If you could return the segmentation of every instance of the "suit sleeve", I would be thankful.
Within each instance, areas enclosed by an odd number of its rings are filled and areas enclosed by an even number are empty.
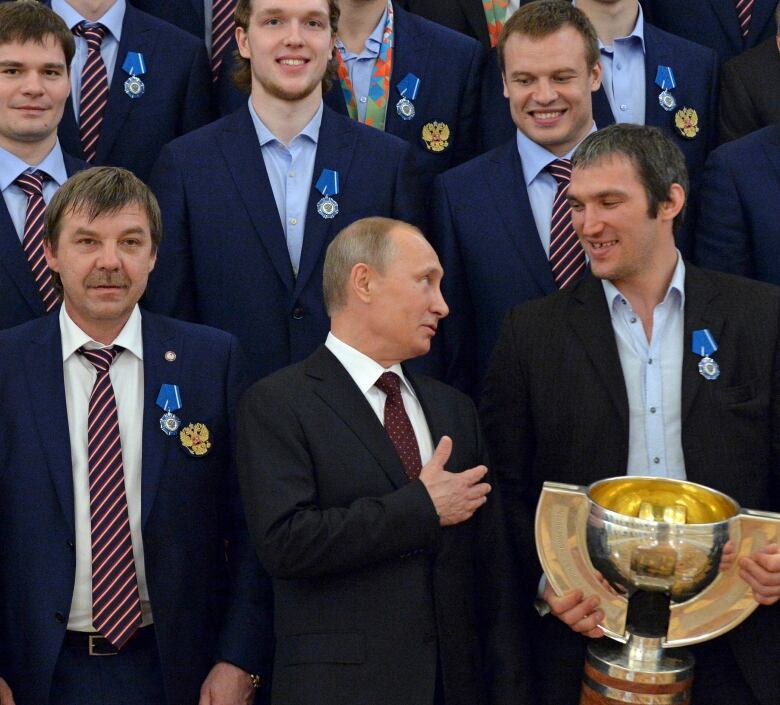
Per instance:
[[[259,675],[265,680],[271,674],[273,657],[273,598],[270,578],[261,566],[250,541],[240,497],[236,468],[233,462],[227,482],[223,532],[231,578],[231,596],[218,643],[218,660],[228,661],[240,667],[247,672]],[[236,459],[236,411],[240,395],[246,387],[243,359],[238,347],[236,339],[232,338],[226,385],[227,393],[226,406],[228,410],[232,442],[232,460]]]
[[[347,572],[420,550],[435,550],[440,538],[440,527],[433,504],[423,484],[418,480],[384,496],[359,498],[348,506],[322,508],[318,505],[316,475],[337,476],[340,455],[344,449],[334,448],[331,461],[337,467],[325,469],[314,467],[307,445],[306,432],[285,393],[261,383],[250,390],[242,401],[239,416],[239,475],[250,532],[263,565],[273,577],[283,579],[310,578]]]
[[[755,106],[741,78],[738,68],[731,62],[726,62],[723,67],[720,92],[723,97],[719,109],[719,135],[721,143],[734,140],[758,129],[762,126],[757,121],[755,115]]]
[[[154,312],[185,320],[196,320],[196,293],[190,239],[189,215],[182,168],[178,163],[173,150],[169,145],[163,148],[150,177],[149,184],[159,203],[162,216],[163,234],[155,267],[150,277],[144,300],[145,307]]]
[[[191,62],[184,101],[181,107],[179,136],[184,134],[207,124],[214,119],[211,90],[212,83],[209,62],[205,47],[202,42],[197,42],[197,48],[191,55]]]
[[[696,262],[704,267],[749,277],[753,276],[751,237],[746,215],[734,176],[728,160],[722,148],[713,152],[708,159],[704,170],[701,187],[696,237]]]

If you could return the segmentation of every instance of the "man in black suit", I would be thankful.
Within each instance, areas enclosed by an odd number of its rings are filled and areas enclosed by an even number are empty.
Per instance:
[[[775,287],[724,274],[705,272],[683,261],[674,244],[674,230],[684,210],[687,179],[682,153],[655,128],[621,123],[588,136],[575,153],[568,197],[573,210],[573,224],[589,258],[591,274],[572,288],[511,310],[494,353],[483,396],[485,429],[491,457],[517,541],[517,562],[532,569],[521,597],[530,600],[537,588],[560,620],[545,618],[532,625],[537,692],[541,703],[577,702],[586,640],[568,628],[594,638],[601,635],[596,597],[575,593],[559,596],[537,583],[540,573],[533,549],[531,519],[544,480],[583,485],[624,473],[689,479],[727,493],[743,506],[777,511],[780,506],[780,423],[780,291]],[[709,705],[768,705],[780,702],[780,683],[767,677],[780,643],[780,551],[774,546],[741,562],[741,574],[765,606],[726,636],[692,648],[697,661],[692,701]],[[708,350],[693,345],[694,334],[707,330],[715,344]],[[699,373],[703,352],[713,359],[720,376]]]
[[[326,343],[307,359],[261,380],[244,397],[239,412],[240,479],[251,533],[262,561],[274,579],[276,648],[272,699],[283,705],[364,705],[375,701],[387,705],[469,705],[512,703],[525,685],[520,669],[524,663],[517,640],[519,619],[513,610],[497,496],[488,494],[484,451],[475,410],[469,398],[430,378],[411,376],[400,363],[426,353],[440,319],[448,313],[439,288],[443,270],[433,249],[415,227],[386,218],[368,218],[346,227],[329,246],[324,265],[324,290],[332,327]]]

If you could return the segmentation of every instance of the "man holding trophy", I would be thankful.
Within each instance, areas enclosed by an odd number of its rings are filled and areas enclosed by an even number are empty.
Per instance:
[[[641,702],[705,705],[768,705],[780,702],[780,683],[773,677],[780,641],[780,555],[776,542],[778,519],[765,512],[741,512],[739,506],[778,512],[780,505],[780,293],[776,287],[699,269],[681,259],[673,238],[684,214],[688,181],[683,156],[656,128],[620,123],[588,136],[574,154],[568,195],[574,228],[589,260],[590,274],[572,287],[509,312],[487,375],[482,410],[493,468],[500,484],[526,580],[524,599],[537,601],[556,616],[538,619],[529,629],[539,704],[564,705],[595,703],[621,702],[618,668],[583,676],[586,645],[606,633],[634,650],[638,633],[666,646],[697,644],[691,651],[696,663],[692,692],[688,665],[664,689],[644,680],[648,665],[623,678],[642,681],[631,691],[644,694]],[[551,570],[541,582],[533,539],[533,514],[545,481],[557,481],[560,493],[576,498],[537,514],[537,537],[552,534],[561,554],[547,561],[540,541],[542,563],[572,574],[589,570],[586,582],[559,580]],[[597,511],[579,511],[578,488],[624,474],[628,482],[609,482],[589,488]],[[621,537],[614,541],[614,520],[630,505]],[[653,541],[641,544],[637,534],[653,529]],[[563,585],[590,585],[594,589],[554,590]]]

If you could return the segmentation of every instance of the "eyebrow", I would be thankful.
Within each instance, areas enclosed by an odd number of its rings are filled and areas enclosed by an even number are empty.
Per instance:
[[[79,227],[74,233],[74,235],[94,235],[99,234],[99,231],[90,229],[89,228]],[[132,227],[126,229],[121,232],[121,235],[136,234],[146,234],[146,231],[141,227]]]
[[[0,63],[0,68],[4,67],[17,68],[25,66],[23,62],[11,60],[2,60]],[[43,67],[48,69],[51,68],[56,68],[65,69],[65,64],[61,62],[49,62],[43,65]]]
[[[274,7],[260,10],[258,14],[262,16],[271,15],[284,15],[288,12],[280,8],[275,8]],[[313,10],[305,14],[306,17],[320,17],[325,18],[329,16],[324,10]]]

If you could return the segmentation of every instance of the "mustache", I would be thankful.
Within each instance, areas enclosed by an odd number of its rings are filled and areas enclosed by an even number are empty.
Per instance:
[[[88,276],[85,281],[86,286],[93,287],[105,286],[118,287],[125,287],[129,285],[129,279],[120,273],[102,272],[100,273],[94,273]]]

